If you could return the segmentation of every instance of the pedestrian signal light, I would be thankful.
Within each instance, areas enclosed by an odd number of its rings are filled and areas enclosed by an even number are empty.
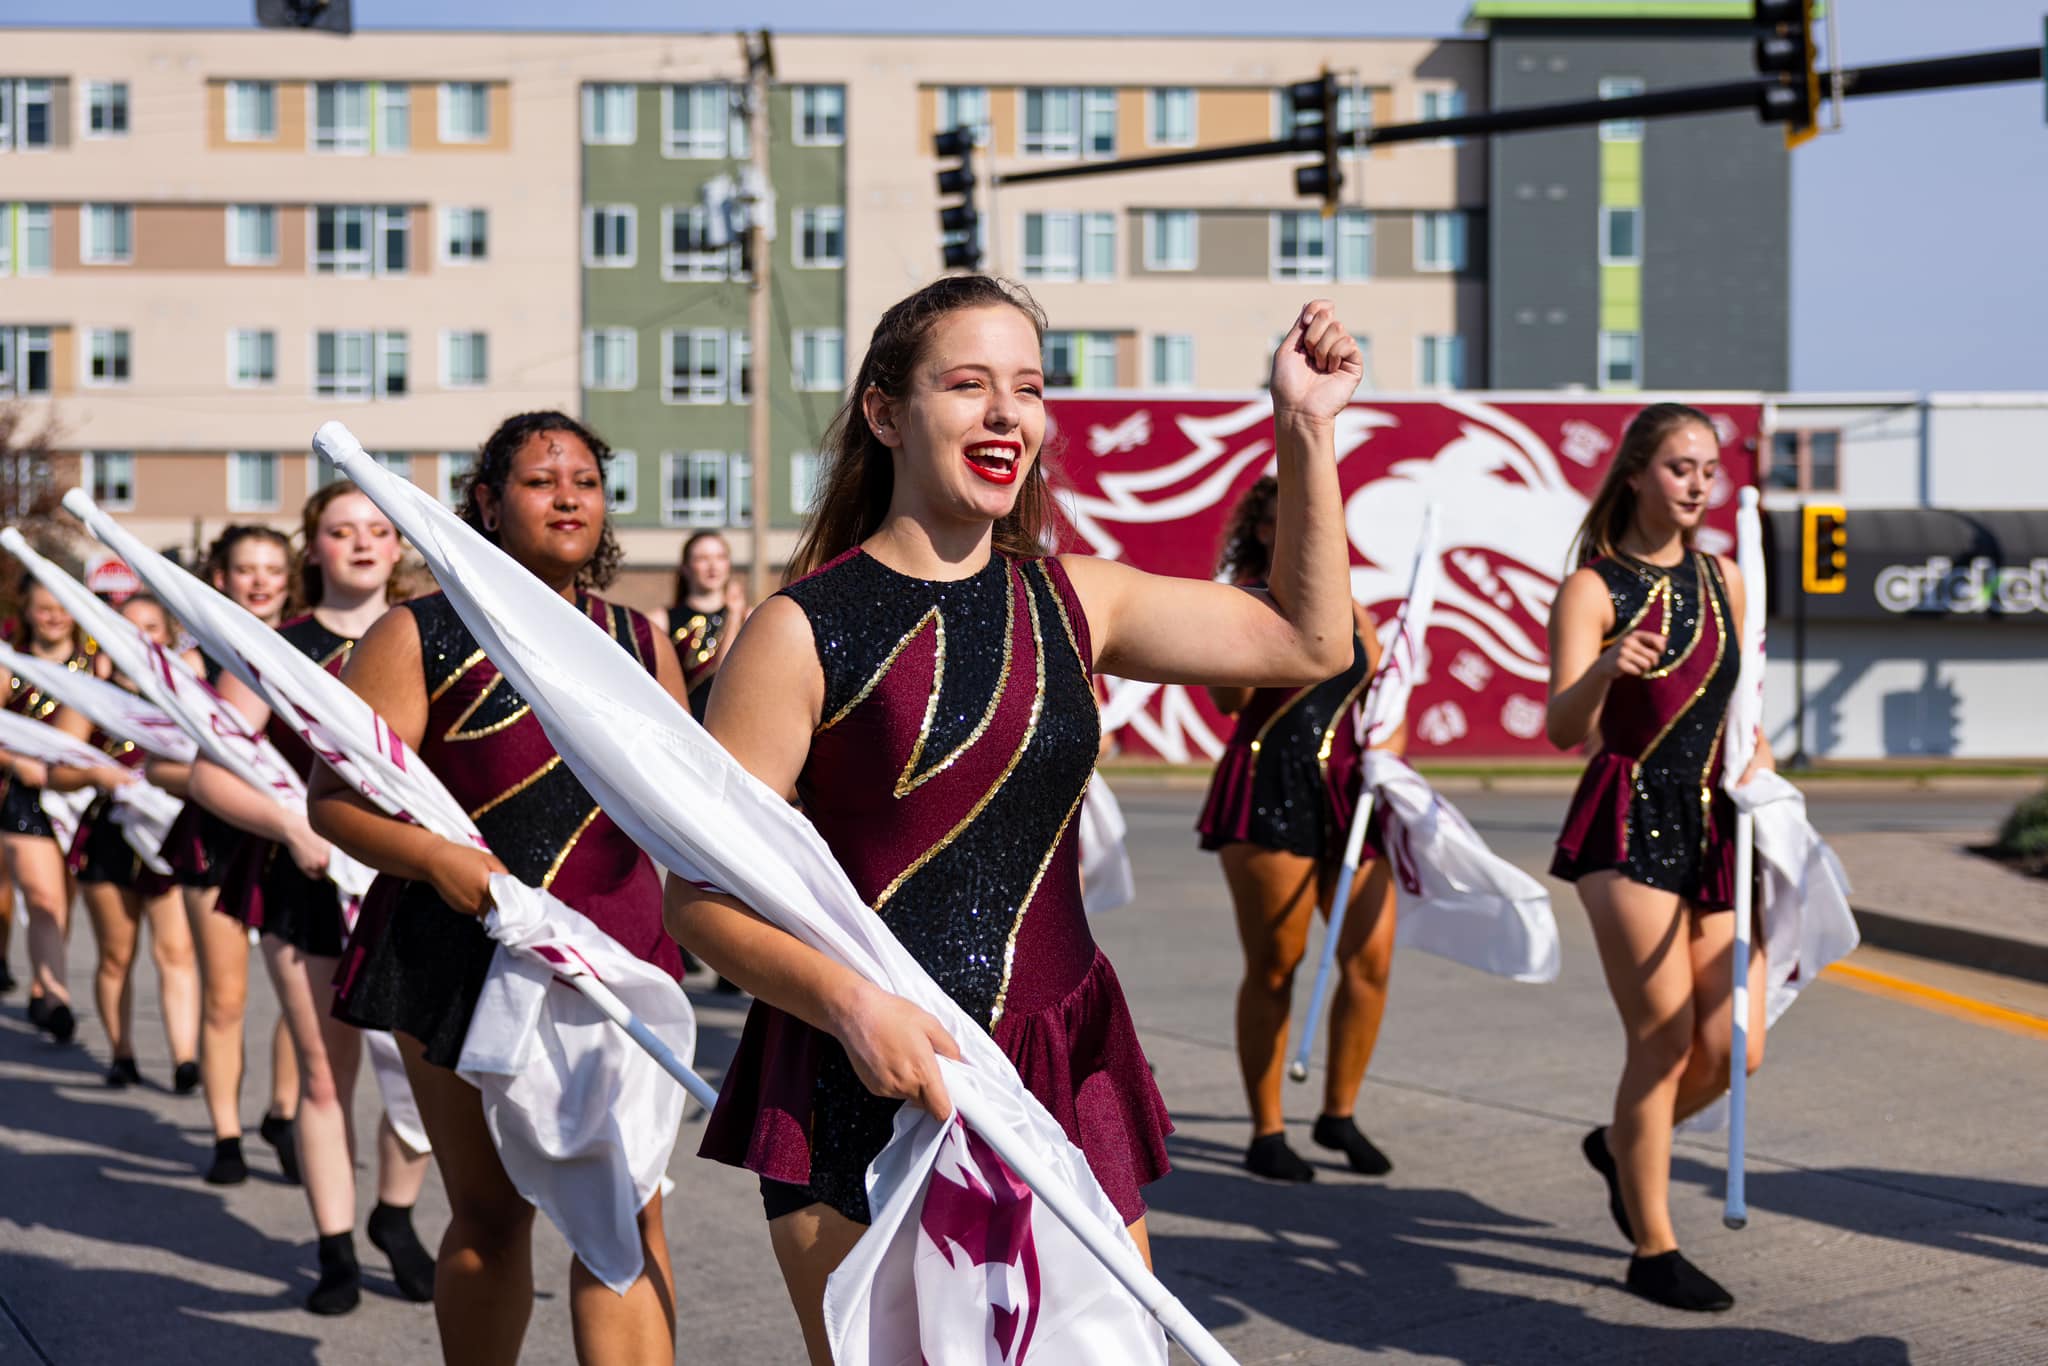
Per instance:
[[[1334,215],[1339,205],[1343,179],[1339,156],[1338,102],[1339,88],[1335,78],[1326,71],[1318,79],[1294,84],[1288,90],[1292,121],[1287,138],[1295,148],[1320,152],[1320,161],[1299,167],[1294,175],[1298,195],[1322,199],[1324,216]]]
[[[1754,0],[1755,67],[1766,82],[1758,95],[1758,111],[1762,121],[1786,123],[1785,142],[1790,149],[1816,136],[1820,89],[1811,23],[1812,0]]]
[[[1802,508],[1802,587],[1808,594],[1842,594],[1847,588],[1846,513],[1844,507],[1832,505],[1807,505]]]
[[[942,166],[937,175],[937,186],[940,196],[959,196],[959,203],[940,205],[939,216],[943,264],[949,270],[978,270],[981,264],[980,220],[975,201],[976,176],[973,163],[974,131],[966,127],[957,127],[937,133],[934,138],[934,152],[942,161],[950,159],[954,164]]]

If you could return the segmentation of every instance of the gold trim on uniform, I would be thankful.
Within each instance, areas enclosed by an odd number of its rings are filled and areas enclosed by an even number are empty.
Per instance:
[[[865,700],[879,684],[901,654],[924,629],[930,623],[939,617],[939,608],[934,604],[896,644],[859,691],[830,718],[818,727],[817,734],[830,729],[841,721]]]
[[[443,737],[446,742],[458,742],[483,738],[501,731],[514,724],[528,714],[531,705],[523,704],[509,716],[474,731],[462,732],[461,728],[506,679],[501,672],[489,682],[470,705],[453,721]]]
[[[1010,677],[1012,666],[1016,597],[1019,592],[1029,595],[1029,588],[1012,577],[1006,564],[1005,622],[1000,673],[987,707],[973,730],[940,761],[922,774],[916,772],[934,721],[942,690],[946,653],[943,615],[936,622],[936,633],[934,677],[924,716],[909,758],[895,785],[895,797],[904,797],[949,768],[982,738],[995,718]]]
[[[540,884],[543,891],[549,888],[584,833],[600,813],[600,808],[594,805],[570,835],[549,866]]]
[[[479,820],[488,812],[521,793],[558,767],[562,762],[560,754],[555,754],[535,771],[468,813],[472,820]]]
[[[1007,991],[1012,975],[1015,946],[1024,920],[1053,858],[1064,839],[1074,817],[1082,805],[1094,777],[1092,773],[1088,784],[1084,784],[1081,793],[1070,806],[1017,908],[1017,913],[1005,943],[1002,974],[989,1025],[991,1030],[1002,1017],[1006,1007]]]

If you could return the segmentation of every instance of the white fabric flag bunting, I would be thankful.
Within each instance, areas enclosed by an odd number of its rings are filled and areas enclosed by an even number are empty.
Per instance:
[[[1495,975],[1533,983],[1555,981],[1561,966],[1560,940],[1546,890],[1536,878],[1493,853],[1461,813],[1400,757],[1384,749],[1366,748],[1362,778],[1381,821],[1382,840],[1395,877],[1399,909],[1396,941]],[[1422,675],[1425,644],[1442,568],[1435,548],[1436,508],[1425,510],[1425,526],[1409,589],[1390,635],[1379,671],[1358,708],[1354,724],[1363,745],[1386,744],[1404,723],[1409,700]]]
[[[572,983],[581,977],[603,983],[680,1060],[694,1053],[695,1021],[687,996],[666,973],[640,960],[552,894],[497,874],[484,927],[498,944],[457,1070],[482,1092],[487,1123],[514,1186],[554,1222],[590,1272],[621,1294],[637,1279],[645,1262],[636,1217],[661,1184],[682,1117],[684,1094],[655,1057],[621,1039],[611,1020]],[[79,494],[65,504],[126,559],[223,666],[252,682],[320,759],[379,808],[457,842],[487,848],[471,817],[426,765],[358,694],[231,601],[141,544]]]
[[[1085,912],[1091,916],[1129,904],[1135,897],[1134,873],[1126,844],[1127,825],[1120,805],[1099,770],[1092,778],[1078,818],[1083,899]]]
[[[51,725],[17,713],[0,711],[0,749],[48,765],[64,765],[89,768],[107,763],[106,755]],[[40,789],[39,804],[49,819],[60,848],[70,850],[85,812],[99,794],[91,787],[62,792],[46,787]]]
[[[1057,1122],[1029,1093],[994,1040],[953,1002],[867,907],[809,820],[738,765],[648,673],[618,665],[602,630],[422,491],[380,469],[340,423],[329,422],[314,444],[375,501],[414,544],[487,654],[530,704],[559,753],[612,818],[664,868],[735,896],[770,921],[873,982],[931,1011],[958,1041],[964,1063],[940,1062],[957,1113],[944,1124],[912,1106],[901,1108],[892,1140],[868,1170],[871,1226],[827,1284],[825,1315],[834,1358],[844,1366],[986,1366],[987,1362],[1165,1363],[1161,1323],[1205,1366],[1233,1360],[1142,1265],[1115,1209]]]

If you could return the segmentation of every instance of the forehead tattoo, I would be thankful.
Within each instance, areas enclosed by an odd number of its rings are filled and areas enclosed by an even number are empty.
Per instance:
[[[567,453],[558,436],[550,435],[548,449],[549,457],[561,457]]]

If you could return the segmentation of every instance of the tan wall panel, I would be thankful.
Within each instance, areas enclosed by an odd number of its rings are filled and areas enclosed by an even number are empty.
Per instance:
[[[1133,389],[1140,387],[1140,352],[1143,346],[1142,340],[1136,333],[1124,332],[1117,336],[1117,383],[1120,388]]]
[[[56,396],[68,395],[75,390],[77,377],[76,337],[73,328],[67,325],[51,326],[51,393]]]
[[[298,522],[301,509],[310,492],[309,485],[308,462],[299,451],[287,450],[280,453],[280,464],[278,484],[278,502],[280,514],[294,523]]]
[[[218,205],[142,203],[135,206],[134,269],[152,271],[217,271],[226,269],[226,209]]]
[[[434,151],[445,150],[439,135],[438,104],[438,82],[416,82],[409,86],[411,117],[411,148],[415,151]]]
[[[1270,273],[1271,237],[1270,219],[1266,213],[1227,212],[1207,212],[1198,215],[1196,268],[1191,275],[1212,279],[1266,279]]]
[[[489,137],[481,148],[493,151],[509,151],[512,145],[512,110],[509,86],[503,82],[491,82],[488,88],[487,99],[489,114]]]
[[[206,112],[207,146],[209,150],[226,150],[246,145],[229,142],[226,136],[226,82],[217,80],[209,80],[206,86]]]
[[[61,204],[51,206],[51,267],[53,273],[74,272],[81,269],[81,208],[77,203]]]
[[[75,106],[72,83],[68,78],[58,78],[51,81],[51,119],[52,147],[60,149],[70,146],[74,140],[74,114]]]
[[[1267,89],[1202,89],[1197,93],[1197,146],[1205,147],[1266,140],[1272,138],[1274,95]]]
[[[274,142],[255,145],[282,151],[303,152],[309,147],[309,84],[304,81],[279,81],[277,85],[277,138]]]
[[[1147,91],[1142,87],[1125,87],[1117,90],[1118,108],[1117,130],[1118,142],[1118,156],[1123,157],[1140,154],[1147,148],[1146,135],[1146,113]]]
[[[1000,87],[989,90],[989,112],[994,155],[1013,158],[1017,153],[1020,118],[1018,91],[1013,87]]]
[[[278,273],[304,274],[308,267],[309,207],[302,205],[282,205],[279,209]]]
[[[1378,279],[1410,279],[1429,274],[1417,270],[1415,259],[1415,237],[1416,219],[1413,214],[1381,211],[1373,215],[1373,276]],[[1441,277],[1448,281],[1451,277],[1445,274]]]
[[[937,130],[938,91],[933,88],[927,87],[919,90],[917,104],[917,140],[914,154],[922,156],[930,153]]]
[[[227,497],[227,462],[224,453],[214,452],[136,452],[135,471],[135,513],[158,517],[217,517],[222,513]]]
[[[408,264],[408,273],[416,275],[430,274],[437,263],[440,247],[436,233],[433,210],[427,205],[413,205],[408,210],[408,219],[411,236],[411,258]]]
[[[1378,88],[1371,91],[1372,120],[1375,127],[1390,126],[1396,122],[1394,91],[1387,88]],[[1381,144],[1371,148],[1371,156],[1380,159],[1392,158],[1396,149],[1396,144]]]

